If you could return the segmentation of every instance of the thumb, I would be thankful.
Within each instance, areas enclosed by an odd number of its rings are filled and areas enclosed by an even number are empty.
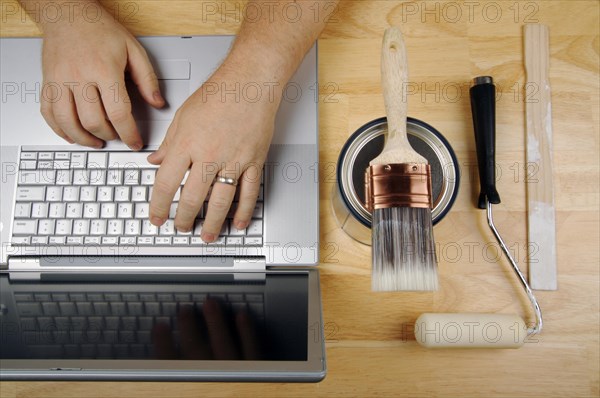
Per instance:
[[[168,145],[166,139],[165,139],[158,149],[147,157],[147,160],[151,163],[156,165],[160,165],[164,159],[164,158],[167,153],[167,147]]]
[[[154,152],[148,156],[147,160],[151,163],[157,165],[161,164],[165,157],[167,153],[169,143],[175,133],[177,129],[178,116],[179,112],[177,112],[172,123],[171,124],[168,129],[164,139],[159,148]]]
[[[160,92],[157,76],[152,66],[145,50],[137,42],[136,45],[128,44],[128,68],[131,76],[144,100],[152,106],[156,108],[161,108],[165,105],[165,101]]]

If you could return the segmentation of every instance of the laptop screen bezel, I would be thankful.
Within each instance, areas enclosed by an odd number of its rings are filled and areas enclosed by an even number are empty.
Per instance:
[[[61,359],[4,359],[0,361],[0,380],[180,380],[218,381],[235,380],[239,381],[252,380],[294,380],[319,381],[325,376],[326,368],[319,276],[318,269],[292,269],[282,267],[266,270],[266,274],[289,273],[302,273],[308,276],[307,357],[307,361],[251,361],[179,360],[140,360],[118,359],[85,360]]]

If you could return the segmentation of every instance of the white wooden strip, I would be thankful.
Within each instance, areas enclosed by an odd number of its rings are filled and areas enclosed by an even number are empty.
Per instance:
[[[552,160],[552,126],[551,93],[548,76],[549,64],[549,36],[547,26],[538,24],[525,25],[525,60],[527,76],[526,93],[527,145],[527,172],[528,226],[529,270],[529,281],[532,288],[540,290],[557,290],[556,235]]]

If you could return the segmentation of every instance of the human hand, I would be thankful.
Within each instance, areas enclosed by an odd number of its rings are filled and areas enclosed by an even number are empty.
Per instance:
[[[140,150],[144,145],[131,112],[131,105],[125,85],[124,72],[128,71],[145,101],[157,108],[164,106],[165,102],[160,93],[156,75],[144,49],[136,39],[105,10],[101,9],[101,16],[98,21],[89,22],[76,13],[71,21],[57,22],[47,22],[41,25],[45,35],[42,55],[44,84],[41,99],[41,113],[54,132],[68,142],[96,148],[102,147],[104,142],[118,137],[133,150]]]
[[[147,158],[152,163],[161,165],[156,176],[150,206],[150,222],[160,227],[167,219],[174,196],[179,188],[187,170],[191,169],[180,195],[174,225],[179,231],[188,232],[192,230],[195,219],[200,210],[216,176],[232,178],[239,182],[239,200],[232,222],[237,229],[245,229],[250,222],[260,188],[262,169],[273,134],[275,116],[279,102],[270,98],[262,98],[258,101],[236,101],[234,96],[208,95],[207,85],[231,87],[241,79],[238,73],[225,71],[221,68],[213,77],[192,95],[178,110],[163,142],[159,149]],[[212,242],[218,237],[235,195],[236,187],[228,184],[216,182],[212,188],[207,210],[201,230],[201,238],[208,243]]]
[[[174,359],[181,358],[199,360],[259,360],[263,356],[257,327],[251,314],[245,309],[235,312],[229,311],[215,299],[207,298],[203,302],[201,311],[196,311],[191,305],[186,305],[179,308],[177,316],[177,330],[179,330],[180,344],[176,344],[172,328],[164,323],[158,323],[153,326],[152,336],[156,357],[160,359]]]

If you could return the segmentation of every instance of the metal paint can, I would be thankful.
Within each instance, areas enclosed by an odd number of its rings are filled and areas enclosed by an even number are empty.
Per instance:
[[[332,198],[333,213],[339,226],[350,236],[359,242],[367,245],[371,245],[371,230],[372,214],[364,207],[364,174],[369,162],[373,159],[382,151],[387,130],[387,119],[383,117],[372,121],[359,128],[348,140],[342,149],[337,164],[337,183],[334,187]],[[407,122],[407,130],[409,142],[414,149],[427,159],[431,167],[433,194],[432,220],[434,225],[441,221],[451,208],[458,193],[460,176],[457,158],[452,148],[443,135],[431,126],[417,119],[408,117]]]

